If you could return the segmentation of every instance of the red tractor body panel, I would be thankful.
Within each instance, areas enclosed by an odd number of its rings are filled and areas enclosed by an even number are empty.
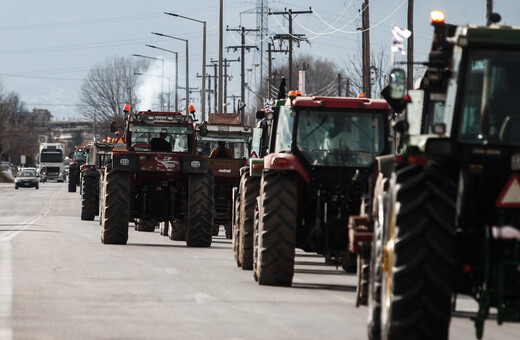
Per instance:
[[[278,153],[280,154],[269,154],[264,157],[264,170],[286,170],[293,171],[297,172],[302,179],[307,183],[311,182],[310,181],[309,174],[302,164],[300,160],[296,155],[290,154]]]

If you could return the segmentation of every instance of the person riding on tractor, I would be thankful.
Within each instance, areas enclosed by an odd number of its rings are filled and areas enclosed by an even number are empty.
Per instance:
[[[232,158],[232,154],[230,149],[225,146],[225,142],[223,141],[219,141],[218,143],[218,147],[214,148],[211,152],[209,158]]]

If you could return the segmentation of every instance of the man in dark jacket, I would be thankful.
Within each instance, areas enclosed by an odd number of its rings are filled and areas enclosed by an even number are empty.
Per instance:
[[[167,130],[162,128],[159,134],[159,137],[155,137],[151,139],[149,143],[141,144],[133,144],[132,147],[135,148],[135,147],[142,148],[147,148],[151,150],[149,151],[156,152],[171,152],[172,148],[170,143],[166,141],[167,134]]]

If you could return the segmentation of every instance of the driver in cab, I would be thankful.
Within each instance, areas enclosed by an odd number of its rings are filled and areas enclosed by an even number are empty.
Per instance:
[[[155,152],[170,152],[172,151],[172,147],[170,143],[166,140],[166,138],[168,134],[166,129],[161,129],[159,133],[159,137],[155,137],[151,139],[148,143],[137,143],[132,145],[132,149],[136,148],[134,147],[145,149],[150,149],[150,151]]]
[[[346,123],[346,118],[341,116],[334,116],[334,126],[330,130],[325,133],[324,140],[322,148],[324,150],[338,150],[336,151],[345,150],[349,150],[349,146],[355,144],[355,139]]]

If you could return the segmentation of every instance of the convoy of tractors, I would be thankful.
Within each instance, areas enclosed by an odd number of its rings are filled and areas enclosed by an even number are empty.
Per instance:
[[[405,72],[395,68],[382,95],[385,99],[303,96],[291,91],[267,110],[257,111],[257,126],[246,126],[238,114],[209,114],[209,120],[196,124],[191,116],[179,113],[125,110],[126,127],[110,143],[100,142],[78,150],[69,177],[69,192],[80,186],[82,201],[81,220],[93,220],[99,215],[102,244],[127,244],[130,221],[138,232],[153,232],[157,228],[172,240],[185,241],[188,247],[209,247],[222,226],[226,237],[232,239],[235,263],[262,285],[290,286],[293,280],[296,249],[323,255],[324,262],[341,266],[345,271],[357,273],[356,305],[368,305],[368,339],[447,339],[452,311],[458,294],[473,296],[480,307],[474,320],[477,338],[481,339],[490,308],[497,308],[497,323],[520,321],[520,115],[514,102],[513,87],[519,87],[520,28],[500,26],[457,26],[444,23],[441,16],[431,16],[434,33],[426,71],[418,88],[405,92]]]

